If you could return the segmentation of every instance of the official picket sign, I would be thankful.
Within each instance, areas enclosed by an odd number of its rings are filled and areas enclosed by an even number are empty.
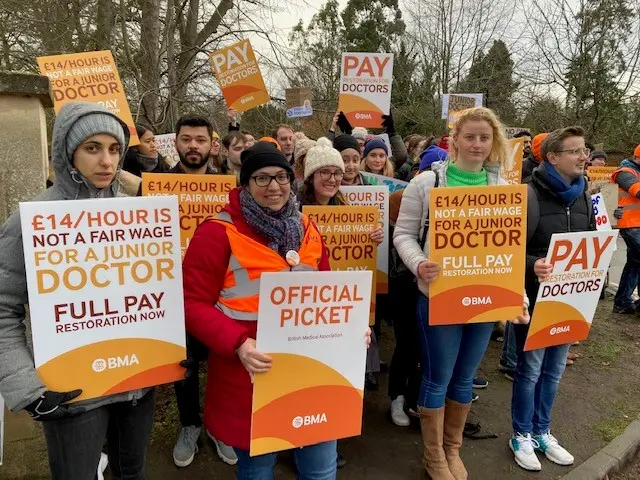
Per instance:
[[[391,92],[393,77],[393,54],[383,53],[361,53],[347,52],[342,54],[339,100],[338,110],[343,111],[352,126],[360,126],[370,128],[381,128],[382,115],[389,114],[391,103]]]
[[[179,220],[182,256],[183,257],[198,226],[208,218],[214,218],[221,212],[223,207],[228,203],[228,193],[236,187],[236,177],[232,175],[209,175],[152,173],[142,172],[142,196],[158,196],[177,195],[179,204]]]
[[[540,285],[524,350],[526,351],[585,340],[588,336],[600,295],[605,283],[605,279],[612,257],[618,234],[617,230],[605,231],[578,232],[553,235],[545,263],[553,264],[553,271],[550,277]]]
[[[154,137],[159,154],[163,156],[167,162],[171,167],[175,166],[179,161],[179,157],[178,153],[176,149],[175,142],[176,137],[175,133],[167,133],[169,134],[156,135]]]
[[[389,231],[389,189],[384,186],[341,186],[340,191],[345,195],[348,205],[368,206],[372,205],[378,207],[379,219],[379,223],[385,233],[383,242],[378,245],[377,254],[376,293],[381,294],[388,294],[389,257],[390,240]]]
[[[359,173],[361,173],[369,185],[384,185],[388,187],[390,194],[395,192],[395,191],[404,189],[408,184],[408,182],[385,176],[363,171]]]
[[[507,162],[503,171],[502,172],[502,177],[507,183],[515,185],[521,183],[522,176],[523,154],[524,138],[516,138],[508,141],[508,151]]]
[[[130,146],[138,145],[139,141],[135,126],[116,65],[111,51],[107,50],[38,57],[36,58],[41,74],[49,77],[54,103],[54,107],[56,114],[65,103],[81,101],[101,104],[105,108],[120,118],[128,127],[130,135]]]
[[[430,324],[439,325],[490,322],[514,319],[523,312],[524,294],[527,194],[525,185],[501,185],[472,189],[465,187],[438,188],[431,191],[430,197],[429,260],[440,264],[440,274],[429,286],[430,300]]]
[[[247,38],[236,43],[213,52],[210,56],[210,61],[221,90],[229,108],[242,112],[264,104],[270,102],[270,97],[266,88],[260,69],[250,42]]]
[[[370,238],[370,233],[378,226],[379,212],[376,206],[313,206],[303,206],[303,212],[316,224],[326,246],[332,271],[373,271],[373,277],[371,297],[370,322],[372,326],[375,322],[375,303],[377,263],[377,249],[375,244]]]
[[[179,245],[180,234],[177,196],[150,198],[117,198],[111,199],[20,203],[20,207],[35,364],[39,376],[49,390],[62,392],[83,389],[78,401],[184,379],[184,369],[177,364],[186,358],[181,259]]]
[[[366,353],[365,338],[373,273],[368,271],[348,272],[300,272],[266,273],[261,275],[257,329],[257,349],[272,357],[272,367],[267,373],[255,375],[253,396],[250,456],[312,445],[320,442],[361,435]]]

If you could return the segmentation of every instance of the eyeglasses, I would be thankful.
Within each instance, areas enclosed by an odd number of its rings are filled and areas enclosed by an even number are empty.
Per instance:
[[[556,153],[570,153],[571,155],[579,157],[579,156],[583,155],[587,157],[589,157],[592,151],[588,148],[576,148],[578,149],[564,150],[559,151]]]
[[[257,175],[251,177],[255,183],[258,187],[268,187],[274,179],[279,185],[286,185],[290,183],[291,179],[289,173],[280,173],[276,175]]]
[[[321,170],[323,171],[318,172],[322,180],[326,181],[330,180],[332,176],[338,181],[342,180],[344,176],[343,172],[339,170],[334,172],[332,172],[325,170]]]

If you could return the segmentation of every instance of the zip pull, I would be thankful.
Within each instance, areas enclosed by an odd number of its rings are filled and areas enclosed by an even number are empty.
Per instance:
[[[137,400],[135,397],[132,401],[132,406],[135,407],[137,406]]]

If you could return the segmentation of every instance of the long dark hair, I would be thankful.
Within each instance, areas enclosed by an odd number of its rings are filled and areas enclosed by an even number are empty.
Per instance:
[[[313,177],[315,173],[305,180],[300,190],[300,197],[304,205],[319,205],[315,196],[315,190],[313,184]],[[330,201],[330,204],[335,205],[348,205],[348,204],[344,196],[340,190],[339,190]],[[333,200],[336,203],[332,203]]]

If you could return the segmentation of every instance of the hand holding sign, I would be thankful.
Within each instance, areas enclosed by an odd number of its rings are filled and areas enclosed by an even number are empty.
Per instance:
[[[535,262],[534,267],[534,272],[538,278],[539,282],[545,281],[551,274],[553,270],[553,264],[548,264],[544,258],[540,258]]]
[[[440,268],[438,264],[430,261],[426,260],[419,264],[418,269],[418,276],[427,283],[431,283],[437,278]]]
[[[518,316],[518,317],[511,322],[514,324],[520,324],[525,325],[529,324],[530,320],[530,315],[528,310],[528,306],[525,305],[523,308],[523,314]]]
[[[253,383],[255,373],[265,373],[271,369],[272,363],[272,358],[257,350],[256,345],[256,339],[248,338],[237,350],[238,357],[249,374]]]
[[[24,408],[31,416],[35,420],[41,421],[56,420],[65,416],[68,408],[65,404],[82,394],[82,390],[78,389],[70,392],[61,392],[47,391],[39,398]]]

